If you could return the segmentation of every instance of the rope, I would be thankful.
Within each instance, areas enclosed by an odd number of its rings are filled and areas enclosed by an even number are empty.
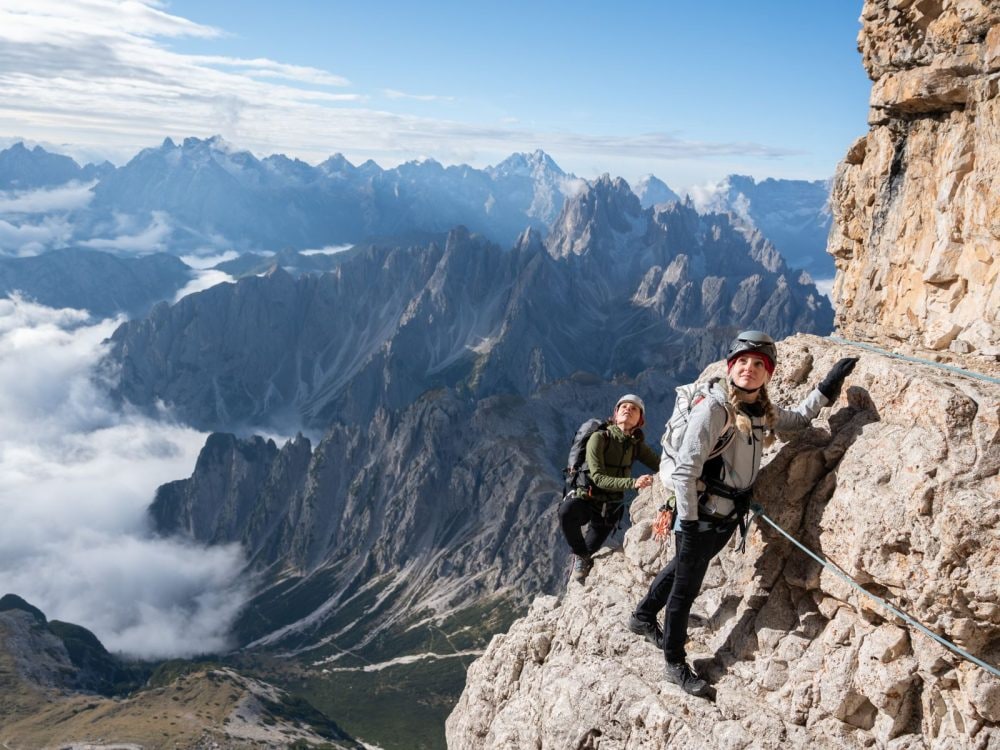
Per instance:
[[[957,374],[986,381],[995,384],[1000,384],[1000,379],[954,366],[916,357],[900,354],[880,348],[870,344],[844,339],[830,334],[827,339],[837,343],[850,345],[875,352],[883,355],[907,361],[931,366],[946,370]]]
[[[878,603],[899,617],[907,623],[915,627],[948,649],[997,677],[1000,677],[1000,669],[995,667],[976,657],[938,635],[916,620],[879,597],[866,590],[838,566],[823,558],[806,547],[785,531],[758,506],[754,509],[752,518],[761,517],[796,546],[823,566],[830,570],[862,594]]]

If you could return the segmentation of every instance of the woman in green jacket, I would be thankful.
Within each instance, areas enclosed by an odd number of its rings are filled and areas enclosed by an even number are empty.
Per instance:
[[[621,519],[625,510],[624,495],[626,490],[637,490],[651,486],[654,475],[648,474],[632,479],[631,474],[632,464],[636,459],[655,472],[659,467],[659,455],[645,444],[641,427],[644,423],[644,405],[642,399],[633,394],[627,394],[618,400],[611,418],[606,426],[594,432],[587,442],[586,455],[588,478],[583,485],[565,498],[559,508],[560,523],[564,536],[576,557],[572,580],[583,583],[593,566],[592,556],[601,546]],[[585,537],[581,527],[590,524]]]

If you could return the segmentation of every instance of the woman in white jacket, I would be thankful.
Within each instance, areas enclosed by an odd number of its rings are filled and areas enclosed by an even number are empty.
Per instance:
[[[771,337],[757,330],[739,333],[727,353],[728,378],[715,384],[705,399],[695,405],[676,456],[661,457],[660,477],[676,496],[675,556],[659,574],[629,620],[629,629],[664,647],[667,679],[693,695],[705,695],[709,686],[687,665],[685,648],[689,613],[713,557],[724,547],[745,517],[753,484],[759,472],[763,447],[773,439],[773,431],[791,431],[807,427],[820,410],[838,397],[844,380],[858,360],[850,357],[837,362],[823,381],[793,410],[780,409],[769,400],[766,387],[777,363],[777,350]],[[733,432],[721,453],[711,458],[729,432]],[[663,631],[658,627],[658,613],[666,608]]]

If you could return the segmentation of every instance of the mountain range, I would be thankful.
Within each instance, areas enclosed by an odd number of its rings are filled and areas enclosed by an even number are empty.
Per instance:
[[[731,175],[720,182],[703,189],[695,203],[698,211],[727,211],[736,217],[741,224],[757,229],[775,245],[790,266],[804,269],[815,279],[831,280],[834,276],[835,270],[833,258],[825,250],[832,222],[832,216],[829,206],[830,184],[828,180],[807,181],[764,178],[760,183],[750,176]]]
[[[121,256],[84,248],[67,248],[49,251],[40,255],[14,258],[0,257],[0,295],[10,296],[16,293],[27,299],[50,307],[82,309],[94,315],[106,317],[122,313],[133,317],[147,313],[154,303],[170,298],[192,278],[192,269],[175,256],[159,253],[135,257]]]
[[[51,153],[39,146],[29,149],[22,143],[17,143],[0,152],[0,190],[24,190],[59,186],[72,181],[85,182],[101,178],[114,171],[114,165],[106,161],[100,164],[88,164],[82,167],[70,157],[64,155]]]
[[[113,279],[156,268],[127,306],[140,311],[107,341],[102,378],[120,402],[212,431],[190,476],[160,487],[149,510],[155,532],[202,544],[241,543],[255,594],[235,624],[240,660],[258,675],[278,659],[275,681],[296,687],[352,733],[388,746],[403,747],[373,716],[404,715],[414,693],[426,696],[425,712],[400,724],[440,742],[444,718],[461,690],[465,664],[524,610],[532,595],[561,586],[567,550],[551,543],[567,441],[582,420],[605,413],[623,391],[646,396],[651,444],[672,403],[672,388],[717,358],[737,330],[763,327],[775,336],[830,330],[834,311],[806,274],[792,269],[762,232],[726,212],[701,212],[650,178],[638,196],[622,179],[572,180],[542,153],[515,156],[483,172],[422,161],[387,170],[334,157],[315,168],[281,156],[259,160],[220,141],[191,139],[148,150],[95,184],[90,203],[71,217],[74,226],[123,227],[122,216],[146,216],[169,228],[174,251],[232,235],[241,250],[282,241],[277,254],[245,253],[219,267],[240,278],[143,311],[157,277],[166,296],[192,272],[175,257],[114,255],[75,248],[10,261],[24,289],[34,263],[51,279],[76,268],[82,280],[107,278],[105,300],[74,298],[74,304],[125,309]],[[302,434],[280,445],[254,433]],[[355,688],[369,697],[359,708]],[[493,238],[517,232],[510,243]],[[74,284],[56,283],[69,296]]]
[[[305,250],[424,233],[443,233],[460,224],[503,246],[510,246],[527,227],[545,233],[559,214],[566,199],[576,194],[587,182],[563,171],[545,152],[516,153],[496,165],[481,170],[464,165],[446,167],[432,159],[408,162],[387,170],[370,161],[356,166],[339,153],[314,166],[279,154],[259,158],[216,137],[206,139],[186,138],[179,144],[168,138],[159,147],[144,149],[120,168],[105,164],[80,167],[68,157],[17,144],[0,153],[0,189],[15,191],[51,187],[70,181],[95,181],[86,204],[7,218],[18,229],[0,250],[37,253],[38,235],[46,235],[45,217],[59,216],[71,226],[70,234],[54,233],[47,247],[61,247],[68,242],[124,252],[210,253],[233,249],[242,252]],[[700,195],[695,207],[704,212],[730,212],[772,241],[792,267],[808,269],[818,279],[832,276],[832,264],[824,249],[830,218],[825,209],[828,193],[825,182],[766,180],[759,182],[735,175]],[[656,176],[646,175],[633,188],[644,209],[682,199]]]
[[[527,396],[580,370],[606,380],[617,376],[634,377],[651,368],[680,377],[715,359],[736,329],[757,327],[776,333],[829,330],[833,310],[811,282],[789,269],[763,236],[733,225],[726,214],[701,215],[681,203],[645,210],[623,180],[600,179],[567,202],[545,241],[530,229],[508,250],[462,228],[451,231],[444,243],[412,246],[369,245],[333,256],[338,262],[330,273],[295,278],[277,266],[269,274],[215,287],[171,306],[158,304],[147,318],[126,323],[112,335],[110,361],[117,375],[116,395],[140,407],[165,399],[187,422],[207,430],[254,424],[322,429],[335,420],[356,424],[370,420],[380,408],[400,409],[433,387],[459,387],[475,399],[501,392]]]
[[[779,337],[798,330],[826,332],[833,317],[829,302],[757,232],[734,224],[727,214],[698,214],[688,202],[644,208],[625,182],[604,177],[587,186],[566,203],[545,238],[530,228],[508,249],[460,227],[425,245],[368,244],[328,256],[329,272],[292,275],[280,267],[197,293],[120,326],[109,340],[105,367],[118,399],[154,411],[161,402],[187,423],[212,431],[191,477],[161,486],[149,511],[157,532],[207,544],[239,542],[247,552],[256,593],[237,621],[237,638],[247,654],[283,654],[308,684],[308,698],[362,737],[380,739],[343,718],[353,686],[373,663],[399,679],[378,692],[393,712],[414,688],[433,697],[441,712],[451,704],[466,660],[522,610],[532,595],[561,585],[567,550],[551,543],[567,441],[582,420],[605,411],[623,391],[637,391],[647,397],[651,443],[672,402],[672,388],[718,356],[737,329],[766,328]],[[281,446],[246,432],[257,425],[281,432],[308,431]],[[334,668],[342,678],[335,686],[321,676]]]

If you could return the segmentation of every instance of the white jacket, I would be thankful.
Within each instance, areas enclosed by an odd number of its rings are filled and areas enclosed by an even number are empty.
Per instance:
[[[727,399],[722,382],[715,384],[708,396],[693,408],[675,461],[663,453],[659,473],[664,486],[675,491],[678,521],[698,519],[698,482],[706,460],[722,435],[727,421],[726,405]],[[750,417],[753,428],[750,438],[738,431],[720,455],[723,465],[720,479],[722,483],[737,490],[746,489],[752,486],[759,472],[763,447],[764,417]],[[776,431],[791,431],[807,428],[829,400],[815,388],[794,410],[778,409]],[[728,515],[735,506],[731,500],[709,494],[707,509],[718,514]]]

